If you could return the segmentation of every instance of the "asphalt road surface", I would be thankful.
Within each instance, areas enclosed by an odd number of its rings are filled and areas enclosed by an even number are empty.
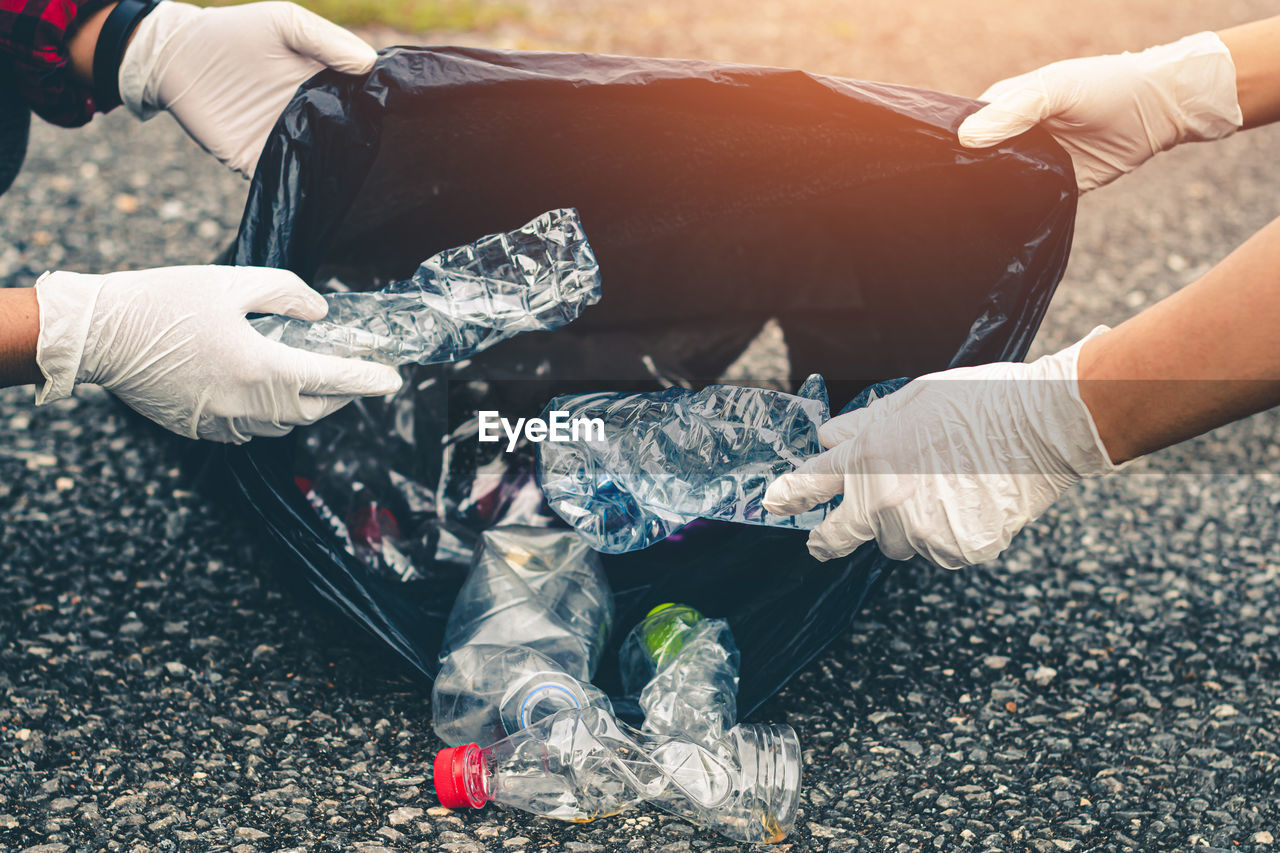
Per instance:
[[[795,725],[805,745],[805,793],[789,850],[1267,850],[1280,833],[1280,655],[1280,528],[1275,415],[1263,415],[1140,462],[1119,476],[1077,487],[992,565],[955,574],[913,564],[898,573],[850,632],[754,717]],[[680,851],[732,849],[732,844],[650,809],[577,827],[492,809],[469,814],[438,809],[429,781],[434,739],[426,691],[380,660],[378,649],[284,595],[239,524],[186,489],[173,460],[94,389],[38,410],[28,388],[0,392],[0,850],[181,850]],[[913,3],[545,0],[520,21],[486,35],[376,38],[694,56],[785,65],[977,94],[988,81],[1056,58],[1142,45],[1279,11],[1275,3]],[[75,132],[36,126],[25,172],[0,203],[0,280],[24,287],[47,267],[91,272],[208,261],[232,236],[243,204],[244,184],[205,156],[164,116],[143,127],[119,111]],[[1166,154],[1126,180],[1083,198],[1072,264],[1036,344],[1037,353],[1069,343],[1100,322],[1115,324],[1193,279],[1280,212],[1280,128]]]

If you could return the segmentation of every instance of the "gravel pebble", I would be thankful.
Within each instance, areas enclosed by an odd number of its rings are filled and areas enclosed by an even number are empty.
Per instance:
[[[1057,677],[1057,670],[1052,667],[1044,666],[1038,666],[1030,675],[1030,680],[1041,686],[1047,686]]]
[[[394,810],[388,816],[388,822],[393,826],[400,826],[416,820],[423,815],[423,809],[415,807],[402,807]]]

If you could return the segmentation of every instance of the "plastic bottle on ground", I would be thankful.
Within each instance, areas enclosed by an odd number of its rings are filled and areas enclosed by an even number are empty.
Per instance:
[[[590,681],[613,623],[613,600],[599,558],[581,538],[570,530],[514,526],[494,528],[483,533],[469,574],[457,596],[445,630],[441,653],[442,659],[463,646],[475,644],[530,647],[551,659],[567,674],[582,681]]]
[[[799,798],[801,763],[799,741],[790,726],[739,726],[710,749],[682,737],[652,735],[630,729],[599,708],[560,712],[483,749],[474,743],[447,748],[436,755],[433,780],[441,803],[449,808],[478,807],[494,802],[545,817],[580,823],[615,814],[644,801],[741,842],[780,842],[794,825]]]
[[[455,649],[444,661],[434,683],[431,702],[435,732],[446,744],[491,743],[533,725],[562,710],[594,707],[611,714],[613,709],[608,697],[596,687],[572,677],[550,658],[528,647],[472,644]]]
[[[560,329],[600,299],[600,271],[575,209],[560,209],[546,212],[516,231],[485,236],[473,243],[441,252],[423,262],[410,280],[395,282],[376,292],[342,292],[326,295],[330,310],[322,321],[310,322],[273,314],[251,322],[262,335],[292,346],[321,353],[369,359],[393,365],[446,363],[465,359],[521,332]]]
[[[708,619],[693,607],[668,603],[655,607],[632,630],[622,644],[619,655],[623,687],[628,696],[639,696],[639,704],[645,714],[642,730],[656,734],[681,734],[700,744],[710,744],[722,738],[736,723],[739,654],[728,624],[724,619]]]
[[[653,393],[592,393],[557,397],[550,402],[542,416],[549,420],[552,412],[566,412],[569,419],[599,418],[604,424],[603,440],[588,430],[589,440],[538,443],[539,480],[552,509],[600,552],[616,554],[648,547],[697,517],[810,530],[824,518],[828,507],[819,507],[797,516],[781,517],[765,512],[761,500],[770,482],[822,450],[817,429],[830,416],[825,384],[817,374],[808,377],[797,395],[764,389],[713,384],[697,392],[676,387]]]

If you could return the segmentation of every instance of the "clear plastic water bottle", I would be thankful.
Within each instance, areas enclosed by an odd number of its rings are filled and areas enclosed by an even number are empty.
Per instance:
[[[599,708],[562,711],[483,749],[474,743],[447,748],[436,755],[433,781],[442,804],[449,808],[481,807],[490,801],[549,818],[579,822],[610,816],[644,801],[738,841],[775,843],[784,839],[794,824],[799,800],[801,761],[799,741],[789,726],[738,726],[711,749],[681,737],[652,735],[630,729]]]
[[[254,327],[266,337],[295,347],[327,354],[364,358],[394,365],[443,363],[462,360],[521,332],[557,329],[569,323],[600,298],[600,271],[575,209],[557,209],[541,215],[516,231],[486,236],[469,245],[446,250],[424,261],[410,280],[395,282],[376,292],[343,292],[326,295],[330,310],[322,321],[311,322],[275,315],[252,320]]]
[[[736,724],[736,701],[739,666],[739,654],[728,624],[724,619],[708,619],[692,607],[667,603],[653,608],[625,639],[620,650],[620,665],[624,690],[630,696],[638,695],[645,717],[642,730],[656,734],[679,734],[705,745],[718,741]]]
[[[572,677],[550,658],[528,647],[472,644],[457,649],[446,658],[434,683],[432,698],[433,723],[436,733],[446,744],[491,743],[533,725],[562,710],[594,707],[611,714],[612,706],[607,696],[597,688]]]
[[[567,674],[582,681],[590,681],[613,623],[613,600],[599,558],[581,538],[570,530],[514,526],[498,527],[483,533],[469,574],[457,596],[447,624],[441,651],[442,660],[461,647],[474,644],[529,647],[551,659]]]
[[[828,507],[819,507],[797,516],[779,518],[764,510],[761,500],[770,482],[822,450],[817,429],[830,416],[825,383],[816,373],[807,379],[797,395],[764,389],[717,385],[694,391],[674,387],[655,393],[593,393],[556,397],[542,414],[549,419],[552,412],[567,412],[569,419],[599,418],[605,427],[602,439],[588,430],[589,440],[538,443],[539,479],[551,508],[599,551],[614,554],[638,550],[663,539],[697,517],[811,530],[824,518]]]

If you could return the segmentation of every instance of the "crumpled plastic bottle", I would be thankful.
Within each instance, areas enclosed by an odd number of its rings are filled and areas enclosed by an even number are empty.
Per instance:
[[[251,323],[263,335],[291,346],[326,354],[368,359],[394,365],[443,363],[462,360],[521,332],[560,329],[600,299],[600,271],[575,209],[557,209],[543,214],[516,231],[485,236],[468,245],[446,250],[424,261],[410,280],[395,282],[376,292],[343,292],[326,295],[330,310],[322,321],[311,322],[275,315],[258,318]]]
[[[446,658],[434,683],[431,702],[435,732],[446,744],[455,745],[471,742],[491,743],[538,723],[561,710],[594,707],[612,715],[612,706],[607,696],[595,686],[572,677],[550,658],[528,647],[472,644],[456,649]]]
[[[474,644],[530,647],[555,662],[566,673],[585,682],[591,680],[614,619],[612,595],[598,557],[573,531],[511,525],[484,532],[470,572],[457,596],[446,627],[441,654],[442,660],[461,647]]]
[[[718,741],[735,725],[737,718],[736,702],[739,666],[739,653],[726,620],[707,618],[692,607],[667,603],[653,608],[625,639],[619,653],[623,687],[628,696],[638,695],[640,705],[645,714],[642,730],[656,734],[679,734],[705,745]]]
[[[799,741],[793,729],[784,725],[739,726],[711,747],[701,746],[682,737],[646,734],[621,724],[602,708],[561,711],[483,749],[473,743],[440,750],[434,761],[434,783],[441,803],[449,808],[480,807],[491,801],[541,816],[579,823],[611,815],[645,801],[701,826],[710,827],[737,841],[775,843],[784,839],[794,823],[799,799],[801,764]]]
[[[775,841],[783,839],[793,823],[799,787],[799,743],[793,730],[785,726],[737,726],[713,742],[699,743],[682,734],[636,731],[616,721],[611,704],[603,692],[566,674],[554,661],[529,648],[475,644],[462,647],[446,658],[431,697],[437,734],[452,746],[436,756],[435,784],[442,803],[450,807],[481,806],[488,798],[547,817],[579,822],[616,813],[646,801],[741,841]],[[534,763],[507,762],[505,798],[478,795],[487,783],[472,768],[479,743],[493,743],[498,755],[507,747]],[[536,761],[539,732],[546,733],[548,751],[565,750],[557,759]],[[584,728],[548,723],[567,714],[574,715]],[[574,750],[593,754],[567,755]]]
[[[618,554],[649,547],[697,517],[810,530],[824,518],[830,504],[793,517],[773,516],[761,506],[768,484],[821,450],[817,429],[830,415],[825,383],[817,373],[806,379],[797,395],[765,389],[713,384],[697,392],[676,387],[653,393],[595,393],[559,396],[548,404],[542,418],[550,420],[552,412],[566,412],[569,419],[598,418],[605,424],[603,440],[587,429],[588,440],[538,443],[539,481],[552,509],[601,553]]]
[[[489,798],[543,816],[579,821],[612,814],[645,801],[743,841],[776,841],[785,836],[794,820],[799,789],[799,742],[790,727],[740,726],[705,745],[683,735],[634,731],[615,720],[609,697],[588,682],[612,622],[612,599],[596,556],[574,532],[513,526],[492,529],[483,534],[472,570],[458,596],[446,630],[445,655],[432,695],[433,723],[438,735],[451,746],[436,757],[436,792],[446,806],[483,805]],[[648,634],[653,648],[674,646],[675,630]],[[495,744],[483,753],[494,761],[478,758],[480,742]],[[500,794],[495,775],[500,764],[505,786]]]

